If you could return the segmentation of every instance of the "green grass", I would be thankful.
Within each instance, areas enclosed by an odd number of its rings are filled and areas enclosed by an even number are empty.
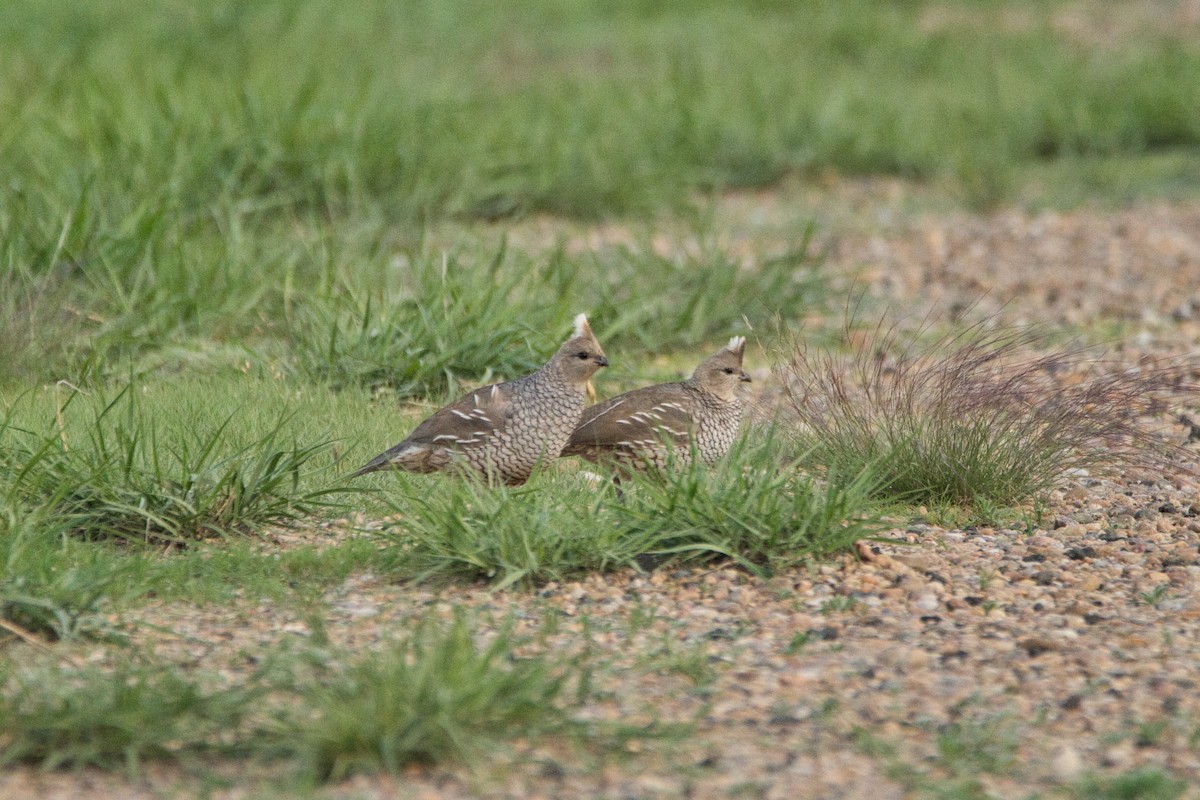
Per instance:
[[[1153,768],[1143,768],[1112,777],[1093,776],[1082,781],[1073,789],[1072,796],[1080,799],[1097,800],[1174,800],[1184,796],[1189,784],[1184,781],[1173,778],[1166,772]]]
[[[589,216],[647,210],[680,200],[687,190],[766,185],[790,171],[838,170],[934,176],[949,174],[985,193],[1008,165],[1063,156],[1129,154],[1197,145],[1197,45],[1181,29],[1133,29],[1103,50],[1054,26],[1061,4],[986,4],[956,13],[933,3],[757,3],[744,5],[624,2],[563,7],[541,0],[483,11],[465,3],[357,1],[349,14],[329,2],[240,4],[224,2],[186,11],[149,3],[94,2],[85,13],[51,12],[27,0],[5,9],[4,71],[17,77],[0,97],[0,109],[15,122],[1,144],[32,204],[61,199],[65,192],[44,193],[45,164],[62,165],[57,186],[116,199],[119,208],[166,208],[196,220],[234,194],[249,211],[382,212],[397,220],[455,213],[489,220],[520,212]]]
[[[65,523],[72,534],[88,539],[119,538],[174,544],[290,523],[331,505],[342,487],[329,483],[307,486],[314,460],[328,449],[328,443],[301,444],[283,432],[289,420],[284,414],[259,438],[237,445],[226,432],[237,412],[222,419],[199,420],[151,412],[143,403],[140,387],[129,383],[109,397],[98,391],[91,395],[72,393],[53,408],[55,427],[38,432],[21,428],[10,415],[3,425],[5,477],[2,484],[7,503],[16,507],[44,508]]]
[[[0,70],[12,77],[0,90],[0,259],[0,385],[65,379],[82,386],[126,371],[252,368],[337,385],[364,385],[417,394],[524,368],[546,353],[571,314],[595,310],[616,339],[640,349],[698,345],[739,332],[742,319],[800,318],[814,299],[804,231],[796,231],[795,257],[738,271],[741,260],[703,242],[680,259],[620,252],[543,254],[544,248],[513,248],[498,274],[489,270],[496,248],[434,247],[429,230],[455,221],[473,229],[521,215],[659,218],[682,211],[708,193],[832,173],[899,175],[942,184],[975,201],[1174,196],[1189,192],[1200,151],[1200,40],[1168,26],[1128,25],[1097,49],[1086,34],[1112,24],[1102,3],[1085,7],[1081,34],[1059,23],[1071,4],[1011,2],[948,7],[934,2],[687,4],[523,2],[492,10],[460,2],[358,0],[348,9],[332,2],[218,2],[188,10],[148,0],[99,0],[80,13],[19,0],[0,8]],[[665,272],[681,295],[658,292]],[[442,259],[455,271],[442,292]]]
[[[23,632],[56,640],[112,634],[111,627],[102,614],[115,599],[132,599],[146,590],[137,581],[136,565],[125,559],[115,558],[100,549],[86,546],[71,539],[65,522],[44,511],[29,512],[10,508],[0,514],[0,621],[15,625]]]
[[[235,748],[247,710],[263,691],[246,685],[211,690],[200,687],[194,679],[175,670],[127,664],[108,670],[97,667],[69,668],[48,668],[30,674],[14,673],[3,675],[0,720],[0,764],[33,763],[47,769],[93,767],[122,770],[135,777],[145,761],[174,760]]]
[[[575,664],[554,664],[545,657],[514,657],[515,641],[506,628],[495,633],[486,644],[476,643],[473,627],[461,614],[448,626],[427,619],[389,647],[345,661],[319,650],[297,652],[275,645],[257,656],[263,668],[232,680],[213,671],[196,672],[120,660],[115,666],[50,666],[21,670],[0,667],[0,767],[23,763],[50,769],[92,767],[124,771],[132,778],[150,761],[195,764],[221,757],[281,762],[306,780],[337,781],[357,772],[397,771],[408,763],[480,762],[503,741],[587,726],[571,723],[565,689],[579,669]]]
[[[393,511],[384,559],[397,574],[419,580],[454,577],[487,580],[497,587],[557,580],[582,572],[617,569],[647,558],[652,562],[729,560],[754,573],[763,574],[845,550],[874,530],[869,499],[873,479],[869,470],[843,482],[824,482],[808,477],[783,460],[776,442],[752,440],[739,444],[721,464],[711,470],[701,467],[668,469],[663,476],[637,476],[624,482],[621,496],[609,482],[594,488],[579,473],[547,471],[520,488],[490,488],[477,481],[446,482],[431,493],[427,478],[385,474],[378,479]]]
[[[386,473],[377,480],[395,515],[384,535],[387,546],[380,559],[399,575],[416,580],[457,578],[488,580],[498,587],[557,579],[583,570],[612,569],[630,563],[635,555],[653,546],[649,540],[635,540],[612,522],[604,507],[613,501],[611,492],[594,493],[581,479],[567,475],[538,475],[522,488],[489,487],[475,480],[439,484],[434,492],[424,479]]]
[[[563,729],[568,719],[563,708],[566,669],[545,658],[514,658],[512,637],[503,629],[484,645],[477,644],[471,627],[460,615],[447,628],[426,623],[389,650],[364,658],[305,689],[306,714],[288,714],[282,724],[282,737],[293,744],[305,769],[321,780],[340,780],[354,773],[383,771],[394,774],[409,763],[428,763],[479,758],[504,741]]]
[[[794,232],[785,255],[746,265],[732,249],[716,241],[710,230],[711,220],[703,218],[692,221],[689,237],[680,242],[679,251],[669,257],[655,254],[651,242],[640,242],[636,248],[619,247],[595,253],[581,268],[579,282],[603,326],[604,340],[620,347],[659,352],[665,348],[695,348],[738,332],[744,334],[767,329],[781,317],[790,318],[829,306],[831,292],[826,277],[820,272],[821,256],[812,245],[813,225]]]
[[[878,528],[872,496],[878,480],[871,465],[863,465],[857,473],[820,480],[802,471],[799,464],[784,457],[780,443],[771,438],[747,437],[737,442],[718,468],[704,468],[694,457],[690,466],[669,468],[665,476],[639,475],[628,491],[626,501],[611,506],[612,514],[631,532],[655,542],[650,554],[672,559],[728,559],[754,574],[765,576],[795,565],[849,550],[856,541],[871,536]]]
[[[536,343],[545,351],[556,334],[566,335],[572,315],[571,277],[554,262],[544,267],[526,257],[508,260],[503,247],[485,264],[446,255],[403,257],[396,264],[368,263],[357,277],[336,287],[318,301],[297,305],[292,330],[287,332],[298,376],[337,388],[356,386],[403,396],[427,396],[458,388],[463,378],[488,380],[496,376],[513,376],[533,371],[542,363],[529,345]],[[535,309],[523,308],[531,296],[529,286],[543,292]]]
[[[0,618],[27,632],[55,639],[115,633],[106,617],[149,595],[204,603],[234,596],[302,597],[367,565],[374,551],[370,543],[353,539],[322,547],[299,545],[281,553],[265,536],[300,521],[308,527],[343,511],[346,498],[353,498],[355,508],[371,508],[370,498],[345,485],[341,453],[366,454],[356,439],[334,441],[331,434],[364,430],[365,402],[255,378],[209,377],[134,384],[83,393],[61,387],[33,390],[5,399],[0,419]],[[376,436],[386,436],[387,420],[378,419]],[[341,414],[348,428],[334,425]]]

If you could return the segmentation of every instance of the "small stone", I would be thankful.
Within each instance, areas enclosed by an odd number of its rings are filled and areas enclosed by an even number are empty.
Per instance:
[[[1052,766],[1057,777],[1063,781],[1072,781],[1082,773],[1084,766],[1083,761],[1078,751],[1072,746],[1068,744],[1059,748],[1053,759]]]
[[[1020,641],[1020,647],[1027,652],[1030,657],[1036,657],[1048,651],[1056,649],[1057,645],[1051,640],[1039,637],[1030,637]]]
[[[1125,741],[1112,746],[1105,750],[1102,761],[1105,766],[1120,768],[1126,767],[1131,761],[1134,754],[1134,749],[1132,743]]]
[[[1033,576],[1034,582],[1039,585],[1046,586],[1054,584],[1058,578],[1058,573],[1054,571],[1045,570],[1037,572]]]
[[[914,603],[914,607],[921,611],[935,611],[939,606],[938,600],[934,595],[928,594],[917,598]]]

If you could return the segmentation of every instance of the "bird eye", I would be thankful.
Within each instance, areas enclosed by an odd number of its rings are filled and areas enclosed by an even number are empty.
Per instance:
[[[589,354],[585,351],[579,351],[576,356],[578,359],[585,360],[589,358]]]
[[[734,374],[734,370],[731,368],[725,368],[722,370],[725,374],[730,375]]]

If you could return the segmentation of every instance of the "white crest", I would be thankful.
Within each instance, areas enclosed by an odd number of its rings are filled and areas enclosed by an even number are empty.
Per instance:
[[[574,336],[579,337],[587,335],[590,333],[590,328],[585,314],[580,312],[574,319]]]
[[[746,340],[744,336],[735,336],[730,339],[726,349],[734,353],[741,353],[744,349]]]

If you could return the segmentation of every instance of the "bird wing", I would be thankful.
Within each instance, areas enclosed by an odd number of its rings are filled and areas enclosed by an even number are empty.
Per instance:
[[[664,384],[636,390],[615,397],[587,409],[571,437],[563,455],[568,455],[591,449],[636,449],[657,444],[665,439],[678,446],[687,446],[693,425],[692,403],[687,391],[679,384]]]
[[[415,428],[406,441],[411,444],[437,445],[452,448],[479,446],[505,430],[512,416],[514,407],[511,387],[507,384],[494,384],[475,390],[437,411]]]

